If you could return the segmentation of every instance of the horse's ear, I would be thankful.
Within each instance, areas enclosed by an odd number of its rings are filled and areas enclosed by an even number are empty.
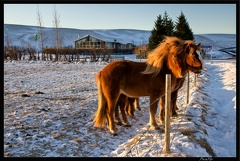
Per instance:
[[[200,42],[197,46],[200,48],[201,47],[201,43]]]

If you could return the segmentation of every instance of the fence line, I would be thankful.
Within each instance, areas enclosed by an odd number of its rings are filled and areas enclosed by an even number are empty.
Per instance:
[[[99,61],[99,59],[102,61],[112,61],[118,59],[125,59],[125,57],[113,56],[111,55],[120,53],[124,54],[129,53],[133,53],[129,51],[131,50],[118,50],[120,51],[113,49],[83,49],[63,48],[55,49],[57,48],[45,48],[41,53],[37,52],[34,48],[11,47],[5,47],[4,50],[4,60],[36,60],[49,61],[47,60],[54,61],[77,61],[86,62],[89,58],[91,62],[95,62]]]
[[[150,127],[146,130],[145,130],[139,138],[137,142],[135,143],[134,144],[128,151],[126,155],[127,156],[132,151],[135,146],[136,149],[136,146],[145,135],[145,134],[149,131]],[[173,143],[173,141],[175,137],[178,134],[173,134],[172,138],[170,140],[170,144],[169,149]],[[183,116],[179,122],[178,121],[177,127],[180,127],[181,122],[182,122],[184,117]],[[166,152],[164,146],[163,146],[160,151],[160,155],[163,151]],[[154,103],[159,100],[159,99],[165,95],[164,93],[163,95],[156,99],[152,104]],[[188,78],[186,82],[183,83],[187,83],[186,84],[190,82],[190,76],[189,79]],[[194,80],[198,79],[197,78],[197,74],[195,74]],[[154,139],[154,142],[158,142],[157,141],[158,138]],[[187,111],[186,107],[185,110],[184,109],[183,113],[186,113],[186,109]],[[152,147],[147,151],[149,152],[153,147]],[[171,101],[175,99],[176,98],[171,98]],[[183,88],[178,89],[180,90],[182,89],[183,91]],[[196,82],[195,80],[194,84],[194,86]],[[181,82],[182,81],[178,82],[181,83]],[[176,87],[178,85],[177,83]],[[185,91],[187,91],[186,88]],[[151,104],[149,105],[148,106],[152,105]],[[184,78],[183,80],[185,80]],[[178,96],[177,98],[179,98]],[[188,91],[189,93],[189,90]],[[184,94],[184,91],[183,92]]]
[[[165,142],[164,151],[165,153],[169,153],[170,151],[170,145],[169,147],[170,141],[170,119],[171,97],[171,75],[169,74],[166,75],[166,79],[165,96]]]
[[[138,151],[140,151],[137,146],[137,144],[141,141],[144,136],[146,137],[146,133],[150,131],[150,126],[144,131],[143,131],[141,135],[138,139],[130,148],[127,152],[125,156],[126,157],[130,155],[131,156],[133,156],[132,153],[133,150],[136,150],[138,155],[140,155]],[[174,134],[170,140],[170,138],[169,136],[170,142],[169,140],[170,145],[169,143],[169,150],[170,148],[173,143],[173,141],[175,137],[178,134]],[[159,152],[160,154],[164,151],[166,152],[164,147],[163,145]],[[160,99],[162,97],[166,95],[166,93],[162,95],[153,102],[154,103]],[[162,140],[162,138],[155,137],[157,138],[153,139],[153,142],[157,142],[159,138],[160,139]],[[177,125],[178,128],[183,120],[183,118],[181,118],[181,119]],[[154,147],[154,143],[153,146],[149,148],[149,150],[144,154],[148,154],[148,152]],[[161,136],[161,129],[159,132],[159,136]],[[170,98],[171,101],[175,99],[176,98]],[[89,91],[84,89],[82,90],[80,91]],[[184,111],[183,113],[187,112],[186,111],[186,107]],[[173,90],[171,86],[171,91],[175,90],[174,88]],[[98,90],[96,89],[89,89],[92,90]],[[183,88],[180,88],[180,90],[182,89],[183,91]],[[187,80],[190,81],[190,80],[191,79]],[[178,82],[181,83],[181,82],[182,81]],[[177,83],[176,87],[178,85]],[[104,143],[104,141],[101,142]],[[186,83],[188,82],[183,82]],[[152,104],[148,105],[149,106]],[[183,80],[185,80],[184,78]],[[167,100],[166,98],[165,100]],[[184,94],[184,91],[183,92]],[[89,152],[90,154],[90,151]]]

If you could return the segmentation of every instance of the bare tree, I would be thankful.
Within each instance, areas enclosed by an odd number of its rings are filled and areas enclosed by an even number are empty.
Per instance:
[[[59,30],[60,26],[60,15],[57,10],[56,5],[54,5],[53,18],[53,26],[55,29],[55,48],[57,49],[56,58],[58,61],[58,49],[59,49],[61,45],[62,39],[60,35],[60,28]]]
[[[9,47],[11,46],[10,43],[11,45],[11,40],[9,36],[9,32],[7,28],[5,26],[4,29],[4,36],[5,38],[4,39],[8,48]],[[5,33],[6,30],[6,35]]]
[[[41,13],[39,9],[39,7],[37,4],[37,12],[36,10],[37,17],[37,21],[39,33],[38,31],[39,35],[40,43],[40,50],[42,53],[42,59],[44,59],[44,54],[43,56],[44,52],[43,54],[44,43],[47,39],[47,36],[43,29],[43,19]],[[39,60],[39,56],[38,54],[38,58]]]

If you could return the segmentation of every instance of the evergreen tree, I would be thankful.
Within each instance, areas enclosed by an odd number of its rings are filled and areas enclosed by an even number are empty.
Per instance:
[[[157,46],[163,39],[163,33],[165,33],[164,29],[162,25],[163,24],[163,20],[161,15],[160,14],[157,18],[156,22],[155,20],[155,25],[152,31],[151,32],[151,36],[150,34],[148,48],[149,51],[157,47]]]
[[[165,28],[165,32],[164,35],[168,36],[172,36],[173,34],[174,29],[174,25],[172,19],[170,18],[169,17],[166,11],[164,12],[163,21],[163,27]]]
[[[190,28],[188,23],[182,11],[179,17],[177,17],[177,21],[175,25],[175,29],[174,36],[178,37],[184,40],[193,40],[194,38],[193,32],[192,32],[191,28]]]
[[[149,38],[149,42],[148,49],[149,51],[157,47],[162,40],[163,40],[165,36],[169,36],[173,35],[173,31],[174,27],[172,20],[173,19],[170,19],[166,11],[165,12],[163,17],[163,19],[161,15],[158,16],[156,21],[155,22],[155,26],[151,32],[151,36]]]

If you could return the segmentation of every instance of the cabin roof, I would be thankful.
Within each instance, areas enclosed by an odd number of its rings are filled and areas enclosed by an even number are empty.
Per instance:
[[[114,39],[105,37],[103,38],[104,37],[98,38],[100,37],[89,35],[90,34],[86,35],[77,39],[76,41],[75,39],[75,42],[85,38],[89,36],[103,41],[108,42],[114,42]],[[121,41],[120,39],[120,42],[117,38],[116,41],[117,43],[126,44],[129,42]]]

